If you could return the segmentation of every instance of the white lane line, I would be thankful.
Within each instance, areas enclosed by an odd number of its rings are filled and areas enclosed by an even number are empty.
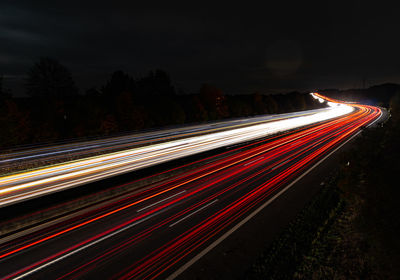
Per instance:
[[[360,131],[354,135],[347,140],[311,167],[290,184],[275,195],[241,221],[232,228],[227,232],[204,249],[185,264],[178,269],[165,279],[167,280],[171,280],[176,278],[188,268],[201,258],[218,245],[238,229],[241,227],[275,200],[289,189],[324,161],[330,156],[346,144],[359,135],[362,132]]]
[[[116,235],[135,226],[160,214],[168,210],[172,207],[170,206],[158,212],[152,214],[125,227],[111,233],[83,246],[72,251],[53,260],[27,272],[17,277],[13,278],[15,280],[24,278],[55,263],[60,261],[79,252],[99,243]]]
[[[278,168],[283,165],[289,161],[289,160],[290,159],[286,160],[283,162],[279,164],[272,168],[270,169],[273,170],[274,170]]]
[[[379,117],[374,121],[365,128],[368,128],[369,127],[379,120],[382,116],[383,114],[381,109]]]
[[[139,212],[140,212],[147,209],[152,207],[156,205],[172,198],[176,196],[185,192],[187,191],[185,190],[184,190],[180,192],[170,196],[166,198],[154,203],[142,208],[136,211]]]
[[[320,164],[327,158],[343,146],[361,133],[360,131],[354,135],[326,156],[319,161],[309,169],[301,175],[294,181],[258,208],[248,216],[227,232],[207,247],[197,255],[176,271],[167,278],[169,280],[174,279],[203,256],[206,254],[248,221],[262,210],[290,188],[296,183]],[[19,276],[13,279],[21,279],[26,277],[42,269],[81,251],[96,244],[130,228],[143,222],[157,215],[166,211],[169,207],[164,209],[130,225],[124,228],[118,230],[90,243],[56,259],[52,261],[42,265]]]
[[[174,223],[169,225],[169,227],[172,227],[184,220],[188,218],[202,210],[213,204],[219,200],[217,199],[215,199],[215,200],[205,205],[188,215],[175,222]]]
[[[250,165],[250,164],[260,160],[264,158],[264,157],[265,156],[261,157],[252,161],[247,163],[242,166],[245,166]]]

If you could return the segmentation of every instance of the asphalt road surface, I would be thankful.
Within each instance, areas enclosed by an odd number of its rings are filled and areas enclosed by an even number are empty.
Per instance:
[[[134,148],[121,150],[53,165],[49,165],[34,169],[0,177],[0,207],[12,204],[89,183],[173,160],[215,149],[257,139],[266,136],[345,115],[351,112],[354,108],[344,105],[339,106],[332,106],[324,110],[299,112],[294,114],[286,115],[266,121],[256,121],[249,119],[242,119],[243,123],[253,122],[253,125],[241,126],[234,125],[229,129],[203,134],[195,136],[190,135],[174,140],[166,141]],[[24,160],[18,155],[18,161]]]
[[[357,134],[361,128],[372,124],[380,118],[382,113],[379,108],[368,106],[354,105],[354,110],[350,113],[310,125],[306,128],[295,130],[280,136],[249,144],[247,148],[222,159],[209,163],[151,187],[146,188],[120,200],[105,205],[67,220],[0,244],[0,278],[5,279],[134,279],[175,278],[255,215],[267,207],[275,199],[312,168]]]

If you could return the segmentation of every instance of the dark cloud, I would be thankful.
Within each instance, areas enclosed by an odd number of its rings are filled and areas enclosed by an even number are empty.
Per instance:
[[[189,0],[184,5],[167,1],[157,3],[153,1],[141,6],[135,1],[1,1],[0,9],[0,73],[12,77],[25,75],[31,64],[41,56],[52,56],[70,68],[82,88],[102,84],[110,72],[121,69],[137,76],[155,68],[166,69],[181,88],[191,91],[195,90],[204,82],[213,83],[229,92],[263,91],[285,89],[310,89],[324,87],[346,87],[359,86],[364,76],[371,82],[400,81],[399,54],[400,40],[397,33],[400,24],[394,7],[386,6],[382,2],[370,4],[363,1],[311,1],[281,1],[273,4],[268,1],[257,3],[238,3],[215,1],[200,1],[196,4]]]

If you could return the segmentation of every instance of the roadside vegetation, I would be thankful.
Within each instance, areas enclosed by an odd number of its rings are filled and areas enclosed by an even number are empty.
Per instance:
[[[398,141],[400,137],[400,101],[399,94],[394,94],[389,103],[392,116],[383,126],[364,130],[361,137],[357,138],[350,151],[342,155],[340,166],[331,176],[329,181],[279,237],[270,245],[249,270],[247,274],[247,279],[400,279],[400,242],[399,238],[400,228],[400,205],[398,201],[400,195],[399,182],[400,167],[398,163],[400,152]]]
[[[264,252],[253,265],[246,275],[248,279],[292,279],[295,274],[297,269],[301,266],[304,260],[304,253],[310,251],[315,241],[320,236],[324,235],[327,230],[335,220],[343,211],[345,201],[341,197],[337,189],[333,187],[335,184],[335,176],[332,176],[329,182],[325,184],[311,202],[309,202],[301,212],[288,226],[279,236]]]

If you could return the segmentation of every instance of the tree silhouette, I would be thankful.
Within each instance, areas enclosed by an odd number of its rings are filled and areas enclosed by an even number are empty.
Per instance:
[[[267,105],[268,113],[270,114],[274,114],[278,113],[280,109],[278,104],[272,95],[266,95],[264,98]]]
[[[200,98],[210,115],[211,119],[223,118],[228,116],[229,115],[225,97],[222,91],[216,87],[212,85],[207,84],[203,84],[200,90]]]
[[[72,78],[70,71],[56,60],[48,57],[43,57],[29,70],[26,87],[28,96],[40,98],[51,98],[62,99],[68,96],[77,94],[78,90]]]
[[[160,70],[152,71],[145,77],[141,78],[138,82],[138,93],[143,101],[153,100],[156,97],[162,96],[163,97],[170,97],[175,95],[175,91],[174,87],[171,82],[169,75],[164,71]]]
[[[129,75],[124,73],[125,72],[118,70],[120,71],[115,71],[111,76],[111,78],[104,87],[103,89],[103,93],[107,96],[112,97],[110,98],[115,98],[120,94],[127,91],[132,92],[133,91],[135,87],[135,83],[133,79]]]
[[[268,112],[267,107],[266,109],[266,104],[264,103],[263,96],[258,92],[257,92],[252,95],[253,99],[252,101],[253,103],[253,109],[255,114],[264,114]]]

